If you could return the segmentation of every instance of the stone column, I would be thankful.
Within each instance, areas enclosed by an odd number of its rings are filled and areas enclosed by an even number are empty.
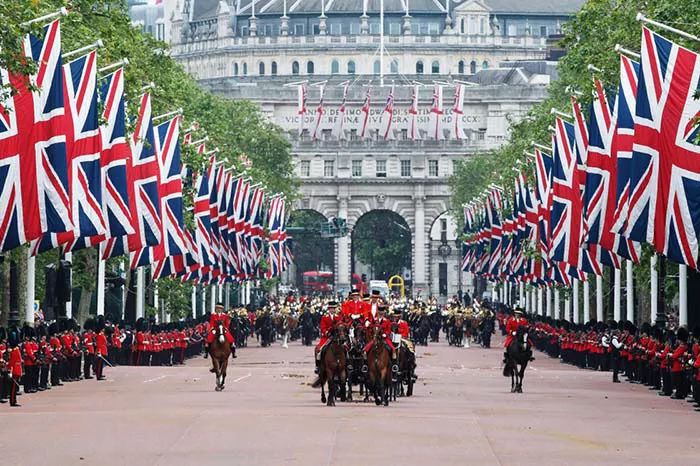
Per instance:
[[[345,236],[337,239],[337,255],[335,277],[336,275],[336,290],[344,289],[346,293],[351,288],[350,263],[350,246],[351,238],[349,234]],[[348,212],[348,199],[345,197],[338,197],[338,213],[337,217],[347,221]]]
[[[425,226],[424,198],[421,194],[414,197],[415,206],[415,212],[414,255],[413,289],[415,294],[419,288],[422,292],[423,297],[426,297],[428,292],[428,286],[426,278],[426,249]]]

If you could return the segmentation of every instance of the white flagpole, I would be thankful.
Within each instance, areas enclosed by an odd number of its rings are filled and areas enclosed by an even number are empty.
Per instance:
[[[573,283],[573,323],[579,323],[579,280],[574,278]]]
[[[552,290],[551,286],[547,286],[546,291],[546,315],[552,317],[554,317],[552,313]]]
[[[105,311],[105,262],[102,258],[101,252],[99,246],[96,250],[98,257],[98,261],[96,299],[97,303],[96,310],[98,316],[103,316]]]
[[[206,306],[206,296],[207,286],[202,284],[201,289],[201,303],[202,315],[206,314],[207,311]]]
[[[633,268],[633,264],[631,260],[626,260],[626,291],[627,295],[626,310],[626,316],[627,320],[634,322],[634,289]]]
[[[27,257],[26,295],[25,312],[25,323],[33,327],[34,325],[34,312],[35,290],[36,266],[36,257],[32,253],[30,248],[26,249]]]
[[[70,274],[70,285],[71,289],[68,292],[69,300],[65,303],[66,315],[67,318],[72,318],[72,274],[73,274],[71,265]],[[72,252],[66,252],[64,255],[64,260],[72,263]]]
[[[154,281],[153,284],[154,285],[153,289],[154,305],[155,315],[158,322],[159,323],[165,322],[163,321],[165,320],[161,318],[158,287],[157,286],[157,282]]]
[[[650,292],[651,296],[651,319],[655,319],[658,314],[658,272],[657,268],[658,258],[655,253],[651,256],[650,263],[650,274],[651,288]]]
[[[384,0],[380,0],[380,87],[384,87]],[[326,0],[322,0],[323,3]]]
[[[191,299],[191,316],[193,319],[196,318],[196,310],[197,306],[196,297],[196,292],[197,286],[193,284],[192,286]]]
[[[144,317],[145,295],[145,284],[144,267],[137,267],[137,278],[136,301],[136,319],[142,318]]]
[[[564,307],[562,315],[563,319],[567,320],[568,321],[571,317],[570,318],[571,303],[571,299],[569,295],[567,294],[564,301]]]
[[[537,311],[538,315],[542,316],[546,315],[544,313],[544,302],[543,298],[544,294],[542,287],[538,287],[537,290]]]
[[[596,275],[596,317],[597,321],[604,321],[603,298],[603,279],[601,275]]]
[[[555,288],[554,291],[554,314],[556,319],[561,319],[560,297],[560,295],[559,288]]]
[[[216,299],[215,286],[217,285],[210,285],[210,293],[209,291],[210,297],[210,303],[209,310],[212,314],[215,310]]]

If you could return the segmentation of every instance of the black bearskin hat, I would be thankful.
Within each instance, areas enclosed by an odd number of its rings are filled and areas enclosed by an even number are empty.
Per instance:
[[[684,327],[681,327],[677,330],[676,335],[677,339],[683,342],[687,342],[688,340],[689,334],[688,330]]]

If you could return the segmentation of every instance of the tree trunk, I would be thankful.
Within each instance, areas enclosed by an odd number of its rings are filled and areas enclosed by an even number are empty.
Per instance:
[[[9,254],[5,254],[1,265],[0,266],[0,326],[7,327],[8,323],[10,307],[10,259]]]
[[[93,292],[82,288],[81,290],[79,303],[78,304],[77,311],[73,316],[78,323],[82,325],[83,322],[89,317],[90,313],[90,306],[92,298]]]

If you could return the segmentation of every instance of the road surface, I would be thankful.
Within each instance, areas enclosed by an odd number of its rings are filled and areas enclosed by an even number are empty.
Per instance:
[[[15,410],[1,404],[0,464],[15,465],[338,465],[450,465],[535,464],[539,465],[604,464],[697,464],[700,452],[697,436],[700,415],[688,403],[660,397],[643,386],[610,383],[610,374],[570,368],[540,354],[526,374],[523,394],[510,394],[510,381],[500,374],[501,349],[455,348],[440,344],[418,349],[419,379],[415,395],[384,407],[360,403],[340,403],[333,409],[321,404],[318,390],[309,388],[313,378],[312,350],[294,341],[289,348],[261,348],[254,346],[240,350],[229,372],[225,392],[214,392],[214,376],[207,371],[209,360],[191,359],[185,367],[120,367],[106,370],[107,382],[84,381],[19,398],[23,406]]]

